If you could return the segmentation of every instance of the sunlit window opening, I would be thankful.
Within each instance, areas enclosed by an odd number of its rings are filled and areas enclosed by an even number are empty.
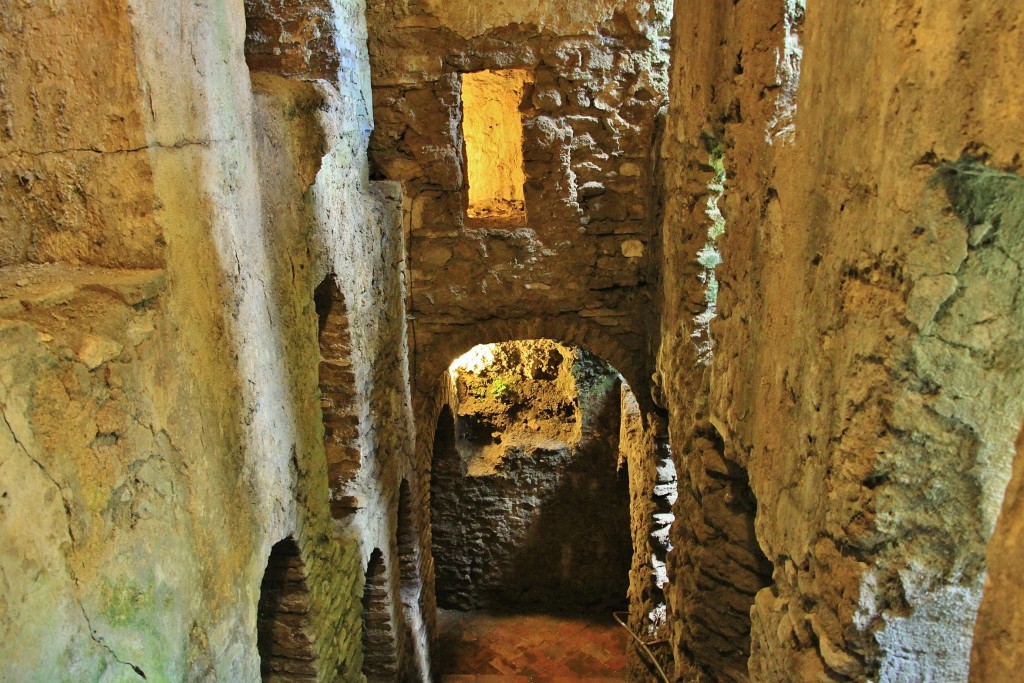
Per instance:
[[[523,98],[526,85],[531,79],[528,70],[511,70],[485,71],[464,74],[462,82],[463,122],[463,133],[465,141],[468,188],[467,217],[472,218],[497,218],[525,222],[526,215],[524,191],[525,177],[523,166],[523,128],[519,108]]]

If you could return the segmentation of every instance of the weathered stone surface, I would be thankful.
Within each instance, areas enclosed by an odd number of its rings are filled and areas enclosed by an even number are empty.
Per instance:
[[[1021,387],[1018,256],[1018,161],[1024,128],[1012,121],[1021,84],[1006,75],[1005,64],[1021,58],[1020,10],[998,1],[954,9],[921,2],[889,3],[884,7],[824,6],[792,2],[713,7],[677,3],[672,98],[664,146],[666,219],[663,237],[665,298],[659,368],[679,464],[704,459],[692,438],[705,419],[714,424],[748,478],[756,501],[756,542],[774,565],[772,584],[753,602],[749,676],[754,680],[964,680],[987,543],[1009,472],[1013,439],[1024,417]],[[672,537],[680,546],[668,570],[681,587],[698,574],[706,542],[731,521],[723,508],[700,506],[706,519],[693,522],[695,505],[708,490],[707,468],[681,467],[679,521]],[[695,627],[684,615],[704,597],[682,587],[667,600],[682,624],[675,634],[677,675],[720,666],[719,654],[699,650],[722,630],[718,615]],[[693,349],[690,335],[708,325],[714,345]]]
[[[1024,459],[1020,456],[1024,448],[1024,431],[1016,441],[1017,453],[1013,467],[1013,473],[994,535],[986,550],[988,572],[979,613],[971,657],[970,681],[1012,680],[1021,670],[1021,649],[1020,645],[1024,615],[1019,607],[1019,597],[1024,591],[1020,562],[1024,522],[1022,483],[1024,479]]]
[[[269,680],[362,680],[364,671],[397,680],[427,679],[434,610],[428,480],[435,418],[452,389],[435,383],[452,359],[478,343],[549,337],[586,348],[610,362],[638,392],[617,435],[630,480],[630,621],[677,680],[840,681],[964,681],[973,637],[975,679],[1012,680],[1017,674],[1019,482],[1003,498],[1024,413],[1021,292],[1024,9],[1009,1],[828,3],[781,2],[675,3],[672,101],[666,116],[668,7],[659,0],[417,2],[262,0],[234,3],[83,0],[76,2],[6,2],[0,12],[0,680],[250,681],[260,678],[260,597],[281,598],[281,614],[263,621],[266,638],[310,650],[267,665]],[[514,68],[530,72],[515,105],[522,124],[525,217],[466,217],[462,74]],[[272,546],[290,536],[300,551],[309,595],[283,591],[299,566],[260,590]],[[343,309],[318,338],[315,290],[331,274]],[[653,674],[634,658],[636,677]]]
[[[147,137],[145,99],[134,59],[135,42],[125,0],[90,0],[56,10],[39,6],[7,7],[0,17],[0,72],[5,75],[0,97],[0,265],[52,262],[127,268],[156,268],[164,263],[164,238],[156,216],[157,206],[150,149],[164,143]]]
[[[393,188],[368,187],[366,161],[368,63],[361,3],[331,3],[330,28],[340,72],[328,82],[288,80],[270,63],[251,79],[245,61],[242,4],[189,6],[101,1],[68,7],[19,6],[0,13],[0,59],[9,78],[0,93],[7,134],[0,134],[0,245],[0,348],[2,511],[0,515],[0,581],[5,587],[0,623],[4,644],[0,678],[16,680],[258,680],[256,609],[270,546],[291,534],[306,558],[310,603],[307,635],[316,659],[280,667],[295,680],[358,680],[362,656],[360,629],[363,547],[386,543],[393,529],[398,481],[410,475],[411,437],[405,361],[400,196]],[[328,271],[344,282],[355,371],[335,377],[358,391],[357,435],[362,452],[383,453],[357,491],[363,502],[341,530],[331,521],[317,375],[319,352],[313,290]],[[423,666],[427,636],[416,604],[400,614],[409,669]],[[312,34],[298,33],[298,51],[311,47]]]
[[[622,252],[618,241],[605,253],[619,258],[595,259],[604,246],[600,237],[622,230],[646,242],[654,227],[644,206],[654,205],[654,162],[649,150],[666,90],[667,4],[626,5],[604,0],[554,9],[528,2],[470,4],[368,2],[376,126],[369,151],[375,174],[402,181],[405,194],[412,198],[411,307],[415,320],[414,391],[418,419],[423,422],[430,389],[442,371],[460,353],[477,343],[501,340],[486,337],[491,324],[521,329],[561,315],[568,320],[586,310],[606,309],[614,315],[587,318],[625,352],[636,371],[601,348],[589,347],[626,375],[643,405],[647,402],[648,355],[645,351],[652,264],[639,258],[642,252],[632,241]],[[526,87],[513,108],[521,123],[526,217],[471,217],[474,186],[464,171],[467,159],[477,158],[463,127],[474,114],[463,110],[474,101],[461,96],[461,81],[485,70],[526,74]],[[550,338],[587,347],[587,340],[566,335],[575,328],[558,325],[541,334],[509,338]],[[469,345],[457,350],[449,333],[435,334],[434,326],[458,323]],[[618,177],[620,166],[636,183],[629,186],[607,182]],[[452,240],[440,245],[429,239],[437,235]],[[489,163],[498,163],[494,154],[484,151]]]

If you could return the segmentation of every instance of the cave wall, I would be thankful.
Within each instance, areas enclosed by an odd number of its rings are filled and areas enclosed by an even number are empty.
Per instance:
[[[246,65],[246,14],[260,4],[177,5],[144,1],[102,0],[66,6],[21,5],[0,16],[5,134],[1,136],[0,327],[2,331],[0,461],[0,581],[4,586],[0,622],[4,648],[0,679],[259,681],[257,607],[270,549],[278,540],[295,538],[310,593],[309,627],[319,680],[361,680],[363,573],[370,554],[378,546],[397,585],[395,528],[400,480],[408,476],[412,439],[405,348],[400,189],[369,181],[365,153],[370,126],[364,7],[358,2],[330,2],[330,45],[338,70],[258,60]],[[313,291],[329,272],[343,284],[357,371],[353,380],[365,467],[347,494],[355,502],[342,520],[330,516],[317,372],[319,356]],[[398,646],[411,677],[427,665],[417,609],[390,605],[404,633]]]
[[[724,651],[715,642],[739,628],[750,628],[749,678],[756,681],[964,680],[984,572],[984,550],[998,514],[1024,409],[1021,397],[1020,218],[1021,83],[1012,73],[1024,54],[1020,8],[1008,2],[835,4],[758,2],[717,5],[676,2],[668,124],[662,149],[665,174],[663,310],[658,368],[680,480],[668,600],[677,675],[708,680],[745,680],[743,649]],[[719,467],[747,477],[754,503],[756,544],[772,564],[771,585],[754,594],[737,573],[721,577],[737,603],[730,616],[684,619],[715,593],[704,578],[724,565],[701,555],[700,532],[729,518],[705,506],[697,521],[689,514],[706,496],[702,475]],[[725,533],[726,549],[735,560],[741,545]],[[700,448],[702,432],[722,447]],[[750,608],[750,626],[738,619]]]
[[[291,535],[303,560],[319,677],[360,680],[363,576],[372,555],[385,563],[373,580],[398,586],[396,525],[401,480],[409,481],[412,510],[427,509],[431,413],[445,397],[428,392],[449,361],[478,342],[550,337],[586,346],[613,364],[648,402],[650,286],[661,267],[657,391],[670,417],[669,449],[680,483],[665,592],[676,676],[737,679],[774,680],[964,680],[984,571],[984,550],[1000,512],[1022,416],[1020,275],[1022,219],[1022,9],[1005,0],[811,4],[799,2],[676,3],[670,112],[663,143],[657,136],[668,66],[659,54],[669,9],[661,4],[600,2],[370,3],[373,93],[362,2],[181,4],[136,0],[86,0],[78,3],[20,3],[0,15],[0,409],[0,626],[2,679],[258,680],[257,605],[270,548]],[[512,230],[464,224],[458,73],[519,66],[536,74],[521,109],[526,123],[527,227]],[[329,501],[313,290],[331,273],[337,280],[351,329],[353,406],[363,466]],[[432,620],[431,559],[425,552],[402,600],[374,604],[391,620],[402,674],[423,675]],[[410,297],[421,449],[413,461],[403,292]],[[654,144],[663,156],[664,223],[656,224]],[[979,660],[1001,647],[1001,633],[985,626],[974,643]],[[369,183],[370,100],[378,111],[373,176],[399,183]],[[405,236],[409,240],[411,282],[404,281]],[[637,474],[645,490],[661,474]]]
[[[0,72],[5,75],[0,100],[3,129],[0,139],[0,265],[57,261],[71,264],[132,268],[158,268],[164,264],[164,237],[154,202],[154,180],[147,131],[148,112],[144,84],[133,67],[133,28],[122,0],[89,0],[58,8],[31,4],[15,10],[8,5],[0,17]]]
[[[624,384],[620,393],[619,457],[628,465],[630,508],[630,530],[633,552],[629,574],[628,601],[628,628],[650,646],[648,654],[632,646],[628,653],[631,680],[647,680],[654,676],[651,657],[656,657],[660,666],[671,665],[671,653],[665,649],[669,626],[665,592],[670,581],[666,563],[667,555],[671,548],[670,529],[674,519],[672,508],[678,498],[678,480],[670,450],[666,425],[662,415],[645,423],[638,400]]]
[[[1012,680],[1019,672],[1021,665],[1021,644],[1024,616],[1019,608],[1019,597],[1024,591],[1024,581],[1019,570],[1019,560],[1024,539],[1024,509],[1024,459],[1020,456],[1024,448],[1024,430],[1016,440],[1017,455],[1014,460],[1012,475],[995,531],[986,551],[988,569],[983,598],[979,610],[971,658],[970,681]]]

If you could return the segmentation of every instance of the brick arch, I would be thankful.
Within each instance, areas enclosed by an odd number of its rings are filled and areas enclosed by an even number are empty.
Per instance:
[[[550,339],[567,345],[584,348],[608,363],[624,377],[645,413],[652,410],[650,373],[651,361],[646,351],[644,334],[627,331],[616,332],[575,314],[566,315],[524,319],[494,319],[466,325],[438,325],[428,329],[424,324],[416,327],[417,338],[427,340],[417,345],[415,361],[415,389],[421,402],[435,390],[437,380],[452,361],[478,344],[484,344],[535,339]]]
[[[400,666],[398,649],[392,615],[387,565],[381,549],[374,549],[367,564],[362,604],[363,612],[363,664],[362,671],[368,681],[397,681]]]
[[[337,80],[340,62],[338,43],[338,19],[330,0],[293,0],[287,3],[276,0],[244,0],[246,23],[245,58],[251,72],[265,72],[291,78]]]
[[[417,356],[413,395],[416,426],[415,468],[429,478],[433,466],[436,433],[442,415],[447,411],[452,425],[456,402],[455,389],[446,371],[454,360],[477,345],[534,339],[550,339],[566,345],[584,348],[608,363],[621,374],[644,414],[654,412],[649,380],[640,375],[645,358],[631,358],[625,348],[596,325],[589,324],[575,315],[546,319],[489,321],[478,325],[446,327],[444,351],[439,353],[435,348]],[[426,524],[424,547],[429,548],[432,535],[431,524]],[[432,557],[428,557],[430,576],[424,576],[428,586],[433,578]],[[420,509],[429,508],[429,502]],[[640,383],[639,391],[634,382]]]
[[[432,552],[435,562],[436,604],[443,609],[491,609],[501,605],[540,610],[547,603],[570,609],[620,608],[626,595],[632,548],[628,476],[623,452],[618,446],[622,430],[622,386],[619,381],[601,384],[599,404],[581,399],[584,389],[570,391],[574,401],[579,399],[575,421],[587,414],[589,442],[585,436],[558,455],[552,450],[535,458],[516,459],[517,446],[506,452],[511,466],[495,476],[475,474],[463,446],[474,440],[475,419],[483,415],[459,400],[462,383],[444,372],[440,386],[457,385],[459,390],[450,389],[436,419],[430,457]],[[531,385],[538,393],[532,397],[518,391],[507,408],[516,423],[536,400],[564,400],[569,390],[561,383],[545,387],[543,383]],[[542,379],[553,379],[574,361],[575,352],[560,346],[561,355],[555,357],[560,370]],[[572,516],[601,522],[583,534],[563,521]],[[517,358],[512,349],[519,342],[500,342],[496,345],[511,354],[500,372],[510,371]],[[562,574],[549,559],[559,554],[547,540],[558,537],[562,550]],[[517,359],[531,368],[532,354]],[[599,548],[600,554],[584,559],[589,551]],[[517,430],[514,424],[506,424],[501,429]],[[474,539],[468,551],[464,538]],[[505,443],[504,436],[494,443]]]
[[[429,541],[432,555],[434,544],[438,537],[445,538],[445,532],[442,524],[439,530],[438,523],[437,506],[445,493],[436,487],[437,473],[459,468],[459,457],[455,450],[456,438],[456,430],[455,413],[451,405],[444,403],[438,407],[437,416],[432,420],[433,430],[428,442],[430,446],[430,452],[423,454],[424,462],[428,465],[430,490],[429,515],[431,520]],[[437,566],[435,564],[434,589],[434,602],[445,603],[445,596],[438,594]],[[442,579],[445,574],[442,569]]]
[[[413,605],[416,601],[420,582],[420,535],[417,511],[409,481],[405,479],[400,483],[397,516],[396,538],[400,583],[400,593],[403,601]]]
[[[352,364],[350,328],[345,300],[333,276],[329,276],[315,289],[314,298],[318,320],[318,340],[320,351],[319,378],[320,399],[324,428],[324,442],[327,465],[330,507],[333,518],[342,518],[351,512],[351,506],[347,505],[345,492],[348,485],[357,475],[362,461],[359,443],[359,421],[355,381]]]
[[[316,661],[313,645],[313,630],[310,621],[310,597],[305,567],[299,548],[293,538],[289,537],[273,545],[261,585],[257,619],[257,641],[261,662],[261,680],[297,682],[318,680]]]

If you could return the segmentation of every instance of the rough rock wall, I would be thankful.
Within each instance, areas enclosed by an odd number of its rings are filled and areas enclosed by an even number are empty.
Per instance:
[[[164,263],[163,236],[156,214],[150,145],[154,142],[147,134],[147,100],[137,72],[128,66],[134,63],[132,26],[126,11],[127,0],[90,0],[57,7],[32,4],[15,9],[9,2],[0,15],[0,73],[5,74],[0,101],[0,264],[56,262],[115,267],[156,268]],[[179,145],[185,140],[159,141]]]
[[[629,388],[623,385],[620,400],[621,421],[619,439],[620,459],[625,461],[628,467],[630,498],[630,525],[633,553],[629,575],[628,602],[628,627],[648,645],[648,653],[631,646],[629,663],[632,680],[646,680],[655,675],[652,656],[663,666],[671,661],[665,650],[668,626],[665,594],[669,581],[666,562],[667,554],[671,549],[670,527],[674,519],[672,508],[677,499],[677,475],[670,455],[664,421],[659,418],[652,424],[645,424],[638,402]]]
[[[589,353],[544,340],[490,346],[493,356],[478,367],[461,369],[455,377],[454,439],[435,454],[431,483],[431,516],[438,605],[450,609],[495,609],[561,611],[605,611],[625,604],[630,556],[628,479],[618,448],[620,423],[618,374]]]
[[[1024,430],[1016,441],[1017,454],[1014,461],[1013,473],[995,531],[986,552],[988,571],[983,598],[979,611],[971,656],[970,680],[980,682],[986,681],[1011,680],[1021,672],[1021,639],[1024,632],[1024,614],[1019,608],[1020,596],[1024,591],[1024,578],[1019,570],[1024,522],[1024,459],[1021,455],[1024,450]]]
[[[1024,51],[1020,7],[1001,1],[944,3],[809,4],[764,2],[720,5],[676,3],[670,116],[663,151],[666,177],[664,313],[659,367],[681,479],[679,511],[700,498],[692,467],[708,470],[708,450],[696,448],[700,429],[717,431],[733,466],[745,470],[756,504],[757,543],[774,566],[771,586],[759,592],[753,608],[749,673],[752,680],[965,680],[974,618],[981,592],[985,546],[998,512],[1024,408],[1021,397],[1020,218],[1021,83],[1010,72]],[[723,662],[701,649],[723,631],[723,622],[684,622],[688,607],[709,595],[675,590],[669,595],[678,676],[724,678]],[[679,514],[670,565],[674,588],[708,570],[692,562],[693,527]],[[708,366],[697,361],[709,347],[695,348],[693,333],[714,343]],[[733,677],[742,676],[740,657],[732,658]]]
[[[771,169],[774,147],[766,143],[768,121],[777,114],[785,93],[785,27],[781,5],[765,3],[728,8],[677,2],[674,17],[670,106],[663,147],[664,199],[661,344],[657,369],[664,403],[668,409],[671,450],[679,478],[666,593],[676,677],[682,680],[745,680],[749,650],[750,611],[763,569],[749,533],[756,509],[750,500],[738,509],[731,505],[732,481],[745,479],[746,451],[730,432],[710,422],[723,407],[709,405],[715,363],[709,371],[704,364],[711,357],[717,363],[756,352],[756,344],[718,332],[724,322],[739,319],[725,303],[731,294],[725,269],[748,267],[753,255],[733,256],[723,249],[727,261],[718,267],[717,244],[743,224],[729,210],[729,199],[766,194],[764,165]],[[759,121],[762,127],[734,140],[739,121]],[[740,167],[750,188],[731,193]],[[720,305],[720,319],[713,318]]]
[[[666,89],[667,3],[609,1],[574,3],[554,9],[546,3],[500,3],[370,2],[368,15],[376,127],[370,148],[373,174],[403,183],[408,218],[414,382],[420,425],[427,425],[428,391],[452,360],[478,343],[547,337],[588,348],[617,367],[644,402],[651,363],[647,343],[654,173],[652,142]],[[500,218],[466,220],[467,192],[460,79],[462,73],[523,68],[530,78],[518,108],[523,124],[526,225],[511,223]]]
[[[282,2],[278,0],[246,0],[246,60],[251,70],[272,73],[291,78],[316,78],[336,82],[343,59],[343,50],[338,49],[346,44],[345,31],[356,24],[337,22],[337,7],[329,0],[311,0],[304,2]]]
[[[3,315],[2,407],[4,416],[0,575],[5,587],[0,619],[4,645],[0,679],[116,679],[258,681],[257,603],[271,545],[291,535],[297,542],[310,591],[310,620],[319,680],[360,680],[362,570],[375,544],[392,558],[399,481],[409,460],[411,443],[404,349],[402,249],[396,188],[368,188],[365,149],[368,133],[368,73],[361,3],[334,3],[334,41],[344,73],[320,83],[249,74],[243,53],[245,37],[243,4],[182,6],[141,1],[88,3],[80,8],[29,6],[3,13],[4,110],[9,120],[2,159],[5,202],[0,298]],[[313,290],[328,271],[343,274],[352,328],[363,448],[371,450],[374,472],[365,474],[364,508],[341,527],[330,519],[317,384],[318,346]],[[51,266],[6,265],[51,260]],[[125,270],[160,265],[164,271]]]
[[[361,603],[364,568],[375,548],[382,559],[385,581],[397,581],[395,533],[399,483],[410,459],[410,433],[399,425],[408,423],[405,375],[400,272],[393,267],[402,257],[397,202],[391,188],[367,188],[350,162],[359,147],[359,138],[339,137],[332,127],[346,103],[330,84],[255,74],[252,79],[265,212],[264,229],[272,242],[266,245],[276,277],[300,285],[293,301],[279,293],[272,306],[277,316],[290,309],[303,325],[282,325],[293,336],[284,343],[289,355],[284,366],[289,413],[301,423],[307,456],[298,453],[296,494],[301,502],[297,523],[303,524],[306,505],[317,513],[312,526],[324,535],[315,540],[298,538],[310,564],[309,585],[324,598],[312,602],[312,612],[323,620],[317,645],[330,649],[320,659],[344,676],[355,677],[362,668]],[[348,405],[324,407],[318,394],[322,378],[323,338],[319,339],[314,289],[325,280],[346,303],[351,371],[343,377]],[[354,417],[355,443],[361,452],[360,467],[341,489],[327,479],[330,464],[326,430],[333,428],[332,408]],[[403,620],[395,600],[386,600],[392,622]],[[320,518],[328,501],[330,516]]]
[[[52,265],[5,267],[0,284],[2,351],[0,407],[4,413],[0,439],[0,537],[0,575],[4,587],[0,623],[5,646],[0,676],[8,680],[59,679],[98,680],[104,674],[126,680],[163,671],[185,679],[190,660],[202,667],[202,641],[206,624],[191,617],[206,593],[196,560],[198,538],[187,510],[190,475],[174,435],[157,420],[151,388],[171,369],[153,353],[168,344],[158,299],[166,284],[162,271],[121,271]],[[159,620],[164,613],[176,614],[176,619]],[[151,539],[163,539],[158,549]]]

